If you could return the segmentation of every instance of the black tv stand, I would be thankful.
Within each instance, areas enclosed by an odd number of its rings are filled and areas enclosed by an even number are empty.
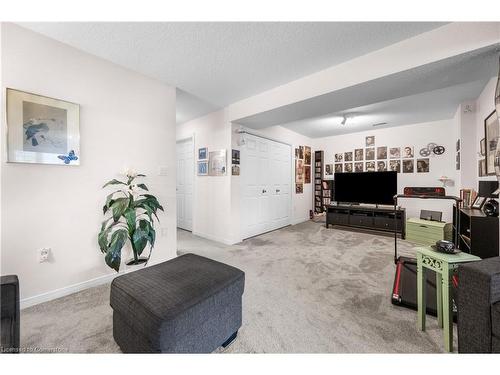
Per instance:
[[[406,216],[404,208],[399,208],[395,211],[391,206],[384,207],[376,205],[370,206],[340,203],[340,204],[327,206],[326,225],[327,229],[331,225],[335,225],[348,227],[352,227],[377,231],[389,232],[394,233],[395,229],[400,234],[403,239],[405,238],[405,226]]]

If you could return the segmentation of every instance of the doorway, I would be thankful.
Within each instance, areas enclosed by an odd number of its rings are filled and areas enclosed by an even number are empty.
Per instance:
[[[177,142],[176,147],[177,173],[176,193],[177,201],[177,227],[188,231],[192,231],[193,225],[193,215],[192,211],[193,207],[193,191],[194,169],[194,149],[193,138],[189,138]]]

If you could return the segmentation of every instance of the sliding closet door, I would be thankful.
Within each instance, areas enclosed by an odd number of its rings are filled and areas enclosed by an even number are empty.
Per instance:
[[[288,225],[290,221],[290,201],[291,151],[290,146],[251,135],[245,135],[245,144],[241,149],[241,185],[242,203],[241,218],[243,239]]]

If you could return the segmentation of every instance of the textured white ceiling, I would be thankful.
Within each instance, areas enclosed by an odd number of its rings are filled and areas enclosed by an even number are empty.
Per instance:
[[[500,51],[499,44],[484,48],[367,82],[289,105],[234,121],[239,124],[258,129],[274,125],[282,125],[301,134],[314,138],[342,134],[371,129],[372,125],[379,122],[387,122],[391,126],[439,120],[452,117],[460,103],[477,98],[487,82],[498,72],[498,55]],[[353,118],[345,127],[340,125],[343,115]]]
[[[90,53],[175,86],[185,93],[179,96],[179,104],[182,112],[178,116],[181,122],[277,86],[438,27],[444,23],[406,22],[315,22],[303,23],[299,22],[185,23],[89,23],[20,23],[20,25]]]

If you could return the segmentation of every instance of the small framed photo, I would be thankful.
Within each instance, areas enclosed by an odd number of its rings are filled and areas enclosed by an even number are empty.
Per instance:
[[[485,156],[486,154],[486,140],[484,137],[482,140],[481,138],[480,145],[480,152],[481,156]]]
[[[486,200],[486,198],[484,197],[477,196],[474,201],[472,205],[472,208],[481,209],[484,204]]]
[[[365,145],[366,147],[370,147],[375,145],[375,136],[366,136],[365,139]]]
[[[204,161],[198,161],[198,165],[197,172],[198,176],[207,176],[208,174],[208,161],[206,160]]]
[[[208,148],[206,147],[202,148],[199,148],[198,151],[198,160],[208,160]]]
[[[6,99],[8,138],[8,162],[45,164],[80,165],[80,142],[79,105],[74,103],[22,91],[6,88]]]

